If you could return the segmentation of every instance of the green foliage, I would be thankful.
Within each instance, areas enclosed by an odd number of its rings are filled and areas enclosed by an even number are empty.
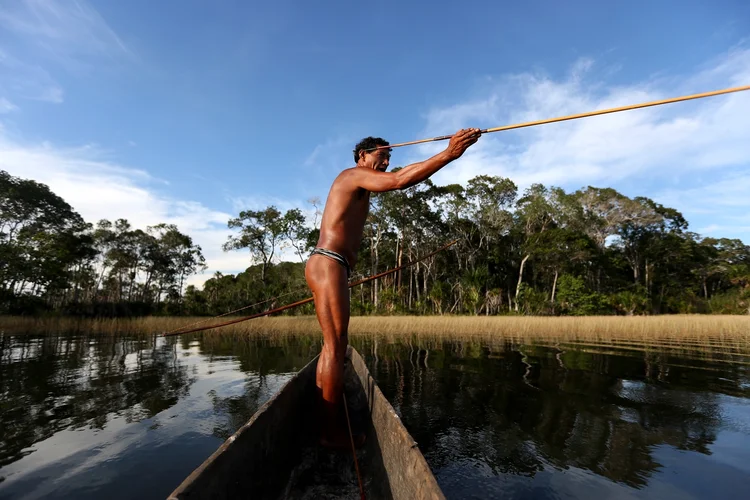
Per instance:
[[[538,290],[524,283],[523,282],[519,290],[518,301],[522,312],[527,315],[539,315],[544,314],[550,311],[550,306],[547,294],[543,290]]]
[[[160,224],[143,230],[133,229],[126,220],[99,221],[96,226],[85,223],[78,213],[45,185],[11,176],[0,170],[0,312],[39,314],[43,311],[57,310],[66,313],[90,315],[117,315],[182,312],[181,301],[185,280],[194,273],[205,268],[205,260],[199,246],[193,244],[191,237],[182,233],[173,225]]]
[[[566,274],[559,277],[559,291],[557,295],[557,300],[561,313],[572,315],[589,315],[606,314],[609,310],[606,297],[602,294],[589,289],[583,278]]]
[[[405,264],[453,239],[458,242],[447,250],[396,273],[351,290],[351,310],[354,315],[387,314],[462,314],[591,315],[595,314],[750,313],[750,247],[737,239],[705,238],[690,232],[681,212],[645,197],[630,198],[612,189],[589,186],[569,194],[559,187],[534,184],[520,194],[514,182],[500,176],[479,175],[465,183],[440,186],[428,181],[400,191],[374,193],[357,256],[355,279]],[[178,314],[203,315],[250,314],[299,300],[310,295],[304,277],[305,260],[319,239],[320,201],[309,200],[315,209],[312,222],[299,207],[282,212],[275,207],[242,211],[227,222],[234,232],[221,248],[247,252],[247,269],[232,276],[216,272],[200,288],[185,285],[190,276],[207,268],[202,249],[174,225],[162,224],[137,229],[124,219],[86,223],[75,210],[43,184],[0,173],[0,313],[106,315]],[[282,314],[315,314],[312,303]]]
[[[750,289],[747,288],[743,289],[733,289],[726,292],[720,293],[710,298],[708,302],[709,311],[714,314],[750,314]]]
[[[641,287],[637,286],[629,290],[624,290],[616,293],[611,296],[610,302],[618,313],[628,315],[642,314],[646,312],[648,304],[648,298],[645,293],[645,290]]]

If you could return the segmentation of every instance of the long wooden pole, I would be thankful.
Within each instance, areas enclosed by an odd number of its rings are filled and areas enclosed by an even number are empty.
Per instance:
[[[166,336],[182,335],[225,326],[276,313],[302,305],[313,301],[313,297],[309,297],[271,310],[258,313],[248,316],[231,320],[214,325],[209,325],[181,331],[172,331],[162,334]],[[444,250],[455,244],[458,240],[456,239],[429,253],[419,258],[392,269],[367,277],[349,284],[348,287],[352,288],[359,285],[393,273],[415,264]]]
[[[624,111],[702,98],[743,91],[750,90],[750,85],[742,86],[672,98],[612,108],[553,118],[483,129],[482,134],[528,127],[595,116]],[[216,328],[279,312],[311,302],[313,298],[310,297],[272,310],[214,325],[174,332],[168,332],[163,335],[167,336],[178,335]],[[417,260],[387,271],[364,279],[349,285],[350,288],[392,273],[409,266],[442,250],[454,244],[456,240]],[[387,149],[450,139],[452,135],[445,135],[436,137],[377,147],[371,149]]]
[[[696,94],[660,100],[618,107],[553,118],[508,125],[493,128],[489,128],[481,130],[482,134],[522,128],[601,115],[618,112],[684,101],[737,92],[750,90],[750,85],[743,86]],[[384,146],[380,146],[371,149],[387,149],[450,139],[453,135],[445,135],[427,139],[423,139]]]

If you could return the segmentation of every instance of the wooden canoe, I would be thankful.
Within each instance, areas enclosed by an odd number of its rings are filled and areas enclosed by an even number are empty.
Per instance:
[[[252,418],[228,439],[171,493],[168,500],[251,498],[256,499],[361,498],[351,449],[335,452],[318,447],[314,412],[316,356],[255,413]],[[441,499],[445,498],[417,445],[371,376],[360,354],[349,345],[346,358],[344,387],[350,419],[354,432],[363,431],[367,434],[365,445],[357,451],[357,459],[367,499]]]

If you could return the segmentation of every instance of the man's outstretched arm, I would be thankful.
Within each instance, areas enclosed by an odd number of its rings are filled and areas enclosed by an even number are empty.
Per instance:
[[[477,142],[481,134],[480,129],[462,129],[452,136],[449,144],[445,150],[426,160],[409,165],[396,172],[381,172],[365,168],[353,169],[350,174],[354,183],[359,187],[372,192],[383,192],[407,188],[425,180],[449,163],[457,159],[473,144]]]

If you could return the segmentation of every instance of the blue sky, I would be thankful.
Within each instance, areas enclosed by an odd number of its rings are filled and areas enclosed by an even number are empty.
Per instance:
[[[225,221],[243,209],[275,204],[281,208],[305,207],[312,196],[325,200],[330,182],[341,169],[352,166],[351,148],[364,135],[378,135],[397,142],[450,133],[465,126],[487,127],[741,85],[750,84],[750,3],[744,1],[600,2],[430,2],[254,2],[26,0],[0,2],[0,167],[15,175],[45,182],[90,221],[125,217],[138,226],[173,221],[202,245],[210,266],[204,279],[215,271],[236,272],[248,266],[248,255],[219,249],[228,234]],[[750,92],[487,136],[468,153],[434,177],[437,183],[464,182],[480,172],[510,177],[522,188],[536,181],[572,190],[588,185],[614,187],[631,196],[645,195],[683,211],[695,231],[705,235],[739,237],[750,243],[750,126]],[[445,143],[396,149],[391,164],[398,167],[437,152]]]

